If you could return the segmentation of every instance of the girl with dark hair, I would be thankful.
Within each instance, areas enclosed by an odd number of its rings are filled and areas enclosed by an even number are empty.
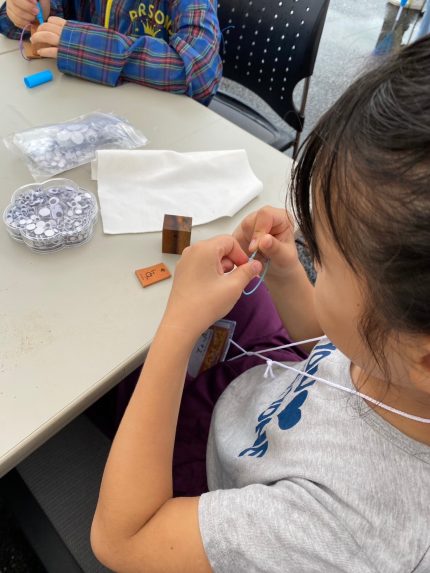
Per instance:
[[[430,569],[430,101],[430,40],[429,36],[403,50],[355,82],[323,118],[306,141],[292,179],[296,217],[313,256],[318,278],[312,287],[296,255],[293,218],[283,210],[266,207],[246,217],[233,236],[216,237],[187,248],[177,266],[170,299],[108,459],[92,529],[92,546],[100,560],[117,572],[227,572],[428,573]],[[185,380],[188,358],[200,333],[233,308],[228,316],[238,322],[234,339],[249,355],[234,347],[226,361],[193,380]],[[271,262],[263,285],[250,297],[239,297],[249,281],[262,272],[262,262],[247,259],[257,248]],[[299,349],[285,349],[265,364],[263,349],[288,343],[287,333]],[[208,422],[215,402],[206,452],[206,475],[203,470]],[[323,337],[314,345],[308,340]]]

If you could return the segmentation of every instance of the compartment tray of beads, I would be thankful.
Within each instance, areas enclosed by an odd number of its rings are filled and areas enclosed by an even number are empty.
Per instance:
[[[10,204],[6,208],[3,215],[3,220],[10,235],[13,239],[24,243],[34,251],[41,252],[55,251],[67,247],[80,245],[86,242],[91,238],[98,214],[98,208],[95,196],[91,193],[81,188],[72,180],[61,178],[47,180],[42,183],[29,184],[19,188],[13,193]]]

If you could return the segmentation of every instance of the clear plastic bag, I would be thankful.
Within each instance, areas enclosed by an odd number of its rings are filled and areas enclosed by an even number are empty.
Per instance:
[[[133,149],[143,146],[148,142],[146,137],[125,120],[110,113],[94,112],[63,123],[47,125],[18,132],[5,138],[4,142],[7,148],[17,153],[23,157],[31,174],[36,180],[53,176],[86,163],[94,159],[96,150],[101,149]]]

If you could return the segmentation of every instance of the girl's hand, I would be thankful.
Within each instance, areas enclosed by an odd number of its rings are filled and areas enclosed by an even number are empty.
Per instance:
[[[7,0],[6,5],[6,11],[7,15],[14,25],[22,29],[37,20],[37,16],[39,12],[37,5],[36,0]],[[49,14],[50,8],[50,0],[41,0],[41,5],[44,18]]]
[[[7,0],[6,5],[6,12],[8,17],[16,27],[23,29],[34,21],[38,13],[36,2],[32,0]]]
[[[53,16],[48,18],[47,22],[39,26],[39,27],[36,33],[32,35],[31,40],[32,42],[37,43],[49,44],[49,46],[38,49],[38,54],[43,57],[53,58],[56,59],[58,52],[58,46],[63,28],[67,22],[65,19]]]
[[[200,242],[184,250],[176,268],[172,289],[163,320],[163,324],[175,327],[190,335],[193,339],[197,337],[213,323],[227,314],[232,308],[251,279],[261,272],[262,266],[259,261],[248,262],[248,256],[244,252],[235,238],[227,235]]]
[[[271,260],[266,279],[285,279],[298,268],[300,264],[294,239],[294,226],[292,217],[286,210],[269,206],[265,206],[247,216],[233,234],[245,251],[251,253],[258,249],[266,258]]]

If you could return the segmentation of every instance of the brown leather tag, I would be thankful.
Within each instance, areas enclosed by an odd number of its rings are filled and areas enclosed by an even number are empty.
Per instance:
[[[25,56],[29,59],[38,59],[43,58],[37,52],[40,48],[51,47],[50,44],[38,42],[39,43],[32,43],[29,41],[23,41],[23,49]],[[38,30],[39,25],[36,22],[32,23],[30,28],[31,36]]]
[[[158,263],[158,264],[137,270],[136,269],[135,273],[141,283],[143,287],[146,287],[166,279],[170,277],[171,275],[168,269],[164,263]]]

